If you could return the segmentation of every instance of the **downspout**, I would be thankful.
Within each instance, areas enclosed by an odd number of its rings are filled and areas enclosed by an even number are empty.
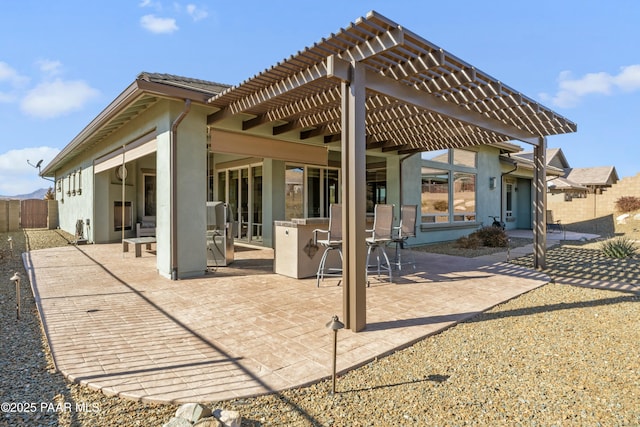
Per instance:
[[[517,170],[517,162],[513,160],[513,169],[506,172],[501,173],[500,188],[500,222],[504,222],[503,215],[504,209],[503,211],[504,205],[503,190],[504,176],[508,175]],[[511,160],[510,157],[509,160]]]
[[[177,191],[177,151],[178,133],[177,129],[182,121],[190,111],[191,103],[191,99],[186,99],[183,111],[180,114],[174,121],[171,126],[171,132],[170,136],[171,140],[170,155],[170,173],[171,177],[170,196],[171,213],[170,228],[171,265],[171,280],[178,280],[177,261],[178,256],[177,237],[177,205],[176,201]]]

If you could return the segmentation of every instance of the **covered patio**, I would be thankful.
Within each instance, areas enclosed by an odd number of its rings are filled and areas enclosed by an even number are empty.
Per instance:
[[[342,170],[343,266],[342,317],[347,327],[354,331],[363,330],[371,321],[375,311],[367,308],[365,227],[366,203],[364,192],[367,153],[377,152],[396,153],[401,160],[417,152],[520,141],[534,146],[533,212],[535,266],[542,269],[545,261],[546,136],[577,131],[575,124],[387,18],[373,11],[340,31],[247,80],[212,97],[208,104],[220,109],[207,117],[211,148],[225,152],[237,144],[238,138],[251,138],[253,147],[271,147],[271,141],[277,139],[306,146],[332,148],[340,151]],[[401,182],[398,203],[403,204],[420,204],[418,192],[411,196],[402,186],[408,183]]]
[[[235,265],[218,269],[214,274],[177,283],[156,274],[155,253],[144,251],[139,259],[130,253],[123,257],[120,244],[69,246],[24,253],[24,260],[43,325],[57,369],[69,379],[111,395],[152,402],[206,402],[258,395],[307,384],[331,376],[333,334],[324,326],[342,306],[342,287],[336,287],[337,279],[324,281],[318,289],[314,278],[299,280],[272,274],[273,253],[271,249],[242,249],[237,252]],[[416,270],[408,270],[392,284],[374,281],[367,291],[368,323],[361,333],[343,329],[338,336],[338,372],[356,367],[473,316],[489,308],[547,283],[550,279],[542,273],[494,260],[462,258],[418,252]]]

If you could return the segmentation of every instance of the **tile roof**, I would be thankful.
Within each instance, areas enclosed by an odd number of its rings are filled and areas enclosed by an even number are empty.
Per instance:
[[[143,72],[138,75],[137,79],[157,83],[164,84],[176,87],[200,91],[211,96],[218,94],[232,86],[230,85],[191,78],[171,74],[157,73]]]
[[[576,168],[569,169],[565,178],[583,185],[610,185],[618,181],[618,176],[614,166],[600,166],[598,167]]]

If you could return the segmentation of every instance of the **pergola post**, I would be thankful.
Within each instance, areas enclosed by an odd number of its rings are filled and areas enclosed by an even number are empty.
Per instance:
[[[534,146],[534,242],[534,268],[539,269],[544,269],[546,264],[545,260],[546,252],[546,156],[546,137],[540,137],[538,145]]]
[[[350,81],[341,83],[342,101],[342,131],[341,135],[342,183],[343,253],[343,316],[346,327],[356,332],[362,330],[366,325],[366,246],[365,242],[366,196],[365,188],[366,184],[366,151],[365,126],[366,110],[365,106],[366,92],[363,67],[355,61],[350,68]]]

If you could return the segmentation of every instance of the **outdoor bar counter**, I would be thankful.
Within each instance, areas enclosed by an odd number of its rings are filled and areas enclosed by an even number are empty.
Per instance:
[[[313,229],[328,230],[329,218],[306,218],[294,219],[288,221],[275,221],[275,249],[274,272],[283,275],[294,278],[303,278],[315,276],[325,247],[313,244]],[[327,259],[327,266],[340,268],[340,258],[337,251],[331,251]],[[317,239],[326,239],[326,233],[320,233]]]

